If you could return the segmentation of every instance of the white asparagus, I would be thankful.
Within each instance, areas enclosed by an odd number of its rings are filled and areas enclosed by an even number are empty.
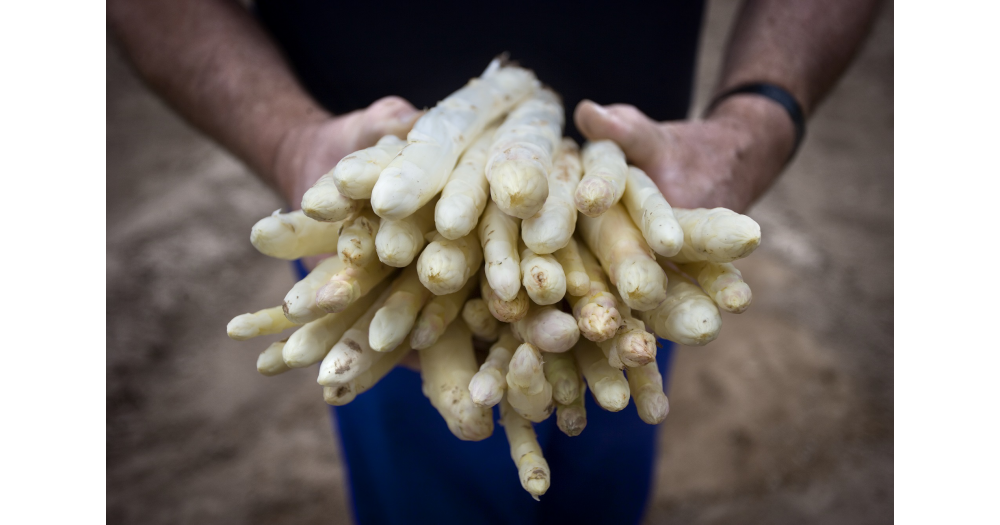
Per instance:
[[[685,277],[666,268],[669,278],[666,300],[653,310],[641,312],[640,317],[658,336],[686,346],[702,346],[716,339],[721,329],[721,317],[718,308],[709,296]]]
[[[536,501],[549,489],[551,475],[549,467],[543,456],[542,451],[531,423],[516,413],[505,398],[500,405],[501,421],[510,445],[511,455],[518,469],[519,476],[522,486]]]
[[[479,371],[470,379],[469,388],[473,402],[479,406],[486,407],[491,407],[500,402],[507,387],[506,378],[511,357],[519,344],[506,327],[500,331],[499,339],[492,346],[485,361],[480,367]]]
[[[669,403],[666,395],[663,390],[663,381],[656,362],[654,361],[641,367],[629,368],[626,373],[631,393],[641,419],[645,422],[653,425],[658,424],[665,419],[669,411]]]
[[[674,263],[686,263],[704,261],[721,262],[731,262],[749,255],[759,246],[761,239],[760,227],[753,219],[724,208],[704,209],[685,209],[675,208],[673,212],[684,233],[684,245],[678,254],[668,258]]]
[[[576,321],[572,315],[562,312],[553,306],[538,306],[531,303],[527,314],[521,319],[510,324],[511,329],[515,337],[520,341],[532,344],[543,351],[557,353],[567,351],[576,344],[580,334]]]
[[[293,322],[301,324],[316,320],[328,313],[316,303],[316,292],[321,288],[335,275],[342,271],[346,267],[338,257],[330,257],[320,262],[307,276],[295,284],[285,296],[282,307],[285,317]]]
[[[371,206],[380,217],[397,220],[407,217],[426,204],[443,189],[463,150],[480,135],[487,125],[514,106],[537,88],[538,82],[533,73],[519,67],[500,67],[499,61],[493,61],[483,74],[443,100],[417,120],[407,137],[407,144],[380,174],[371,194]]]
[[[489,200],[489,183],[485,175],[485,166],[496,125],[485,130],[482,134],[464,153],[449,178],[434,209],[434,221],[437,231],[448,239],[457,239],[463,237],[473,231]]]
[[[326,177],[330,177],[341,194],[352,199],[370,199],[372,190],[381,172],[402,149],[406,145],[406,141],[393,135],[385,135],[374,146],[357,151],[344,157]]]
[[[571,240],[576,227],[577,211],[574,201],[574,196],[581,177],[582,171],[579,154],[579,148],[571,138],[563,138],[548,178],[548,197],[539,211],[522,222],[522,237],[526,245],[535,253],[548,254],[566,246]]]
[[[522,240],[519,247],[521,251],[520,262],[522,282],[529,297],[538,305],[549,305],[557,303],[566,295],[566,278],[562,267],[554,256],[549,254],[543,255],[534,253],[524,245]]]
[[[410,265],[427,243],[426,235],[434,230],[433,214],[435,202],[431,201],[412,215],[402,220],[382,219],[375,240],[375,250],[380,260],[387,265],[395,267],[405,267]]]
[[[482,246],[485,265],[486,276],[491,288],[504,300],[514,300],[521,285],[521,275],[520,258],[518,250],[518,231],[520,220],[502,212],[495,202],[489,201],[478,225],[478,234]]]
[[[578,224],[582,237],[593,254],[597,258],[624,300],[630,308],[637,310],[648,310],[657,306],[665,298],[666,275],[654,259],[654,253],[643,238],[641,233],[628,216],[623,206],[615,204],[597,218],[580,217]]]
[[[357,213],[361,209],[363,201],[352,199],[342,194],[337,188],[331,174],[326,175],[322,177],[304,194],[300,204],[303,212],[307,217],[320,222],[335,222],[342,221]]]
[[[387,354],[375,351],[368,343],[370,326],[375,315],[384,305],[392,291],[391,287],[383,291],[378,297],[350,327],[341,336],[325,355],[319,368],[317,382],[325,387],[349,382],[366,370],[374,363]]]
[[[552,386],[546,379],[543,368],[543,361],[541,353],[534,345],[526,343],[520,345],[514,353],[509,363],[506,377],[507,389],[506,399],[514,410],[522,417],[533,422],[541,422],[548,418],[555,408],[552,396],[553,392]]]
[[[324,387],[324,399],[329,405],[341,406],[353,401],[357,396],[371,388],[394,368],[411,350],[408,345],[403,344],[373,363],[370,367],[353,380],[347,383]]]
[[[325,311],[335,313],[343,311],[360,298],[364,296],[374,287],[395,271],[395,268],[386,265],[377,260],[373,260],[363,267],[346,267],[331,277],[327,283],[316,291],[316,304]]]
[[[579,435],[585,428],[587,422],[585,404],[586,384],[581,382],[581,388],[580,393],[572,403],[567,405],[556,404],[557,424],[558,428],[565,434],[571,437]]]
[[[282,259],[291,260],[309,256],[336,252],[341,223],[319,222],[308,217],[301,211],[283,213],[277,209],[273,214],[257,222],[253,227],[251,233],[251,243],[262,254]]]
[[[621,370],[612,367],[599,348],[593,343],[584,339],[575,346],[573,351],[580,369],[598,405],[607,410],[614,412],[620,411],[626,407],[630,398],[630,391],[628,382]]]
[[[702,262],[681,265],[680,269],[686,274],[695,278],[703,289],[713,300],[719,308],[725,311],[738,314],[744,312],[749,306],[752,300],[751,288],[743,281],[741,272],[731,263]]]
[[[295,323],[287,319],[284,314],[281,305],[251,313],[246,313],[235,317],[227,324],[227,335],[234,340],[245,340],[264,335],[276,334],[289,328],[297,327],[301,323]]]
[[[340,313],[330,314],[302,326],[291,335],[283,350],[283,358],[287,365],[293,368],[306,367],[321,361],[335,344],[343,335],[365,312],[375,301],[386,285],[376,286],[371,294],[361,298],[354,307]]]
[[[574,317],[577,321],[578,327],[582,335],[589,340],[599,342],[614,337],[622,321],[617,300],[609,290],[600,265],[591,253],[584,247],[580,247],[579,252],[588,281],[589,288],[586,294],[578,296],[570,295],[569,300]]]
[[[420,310],[432,295],[419,281],[415,266],[410,265],[393,282],[390,289],[390,294],[382,306],[375,314],[371,322],[366,339],[372,349],[378,352],[386,352],[390,351],[403,342],[413,327]]]
[[[581,296],[587,294],[590,289],[590,279],[585,268],[580,253],[580,248],[576,240],[571,237],[565,246],[555,251],[554,255],[564,271],[566,281],[567,293],[576,296]]]
[[[496,340],[498,336],[498,331],[500,327],[497,319],[491,314],[485,301],[480,298],[475,298],[467,301],[464,306],[462,312],[462,318],[473,334],[477,339],[488,342],[492,342]]]
[[[544,361],[544,375],[548,383],[552,385],[553,393],[553,398],[557,404],[569,405],[580,395],[580,374],[577,368],[576,362],[570,351],[564,353],[545,353],[543,357]]]
[[[523,288],[519,288],[518,292],[515,298],[510,301],[506,301],[501,298],[494,292],[490,286],[483,270],[479,276],[481,296],[486,302],[491,314],[501,322],[510,323],[520,320],[527,314],[530,302],[526,292]]]
[[[265,376],[274,376],[292,370],[284,362],[282,356],[282,351],[288,339],[273,343],[260,354],[257,360],[257,368],[258,372]]]
[[[411,344],[414,349],[424,349],[435,343],[455,319],[474,288],[478,284],[475,279],[470,279],[462,289],[455,293],[439,296],[433,295],[421,311],[411,332]]]
[[[339,257],[346,265],[358,267],[367,265],[375,255],[375,234],[379,229],[380,218],[369,208],[365,207],[359,214],[351,219],[344,221],[341,228],[337,246]]]
[[[470,441],[478,441],[489,437],[493,431],[492,409],[475,405],[469,390],[470,379],[475,375],[477,368],[470,332],[463,322],[457,321],[450,325],[443,336],[433,345],[419,352],[423,395],[427,397],[444,419],[452,433],[461,440]]]
[[[633,221],[638,226],[651,249],[662,256],[674,256],[681,250],[684,240],[684,232],[674,216],[672,209],[655,183],[640,169],[630,165],[628,170],[627,183],[621,200]]]
[[[564,113],[560,97],[549,89],[541,89],[512,110],[495,134],[485,172],[490,184],[490,191],[492,199],[504,213],[523,219],[531,217],[540,210],[549,194],[548,174],[552,169],[553,158],[560,143],[564,121]]]
[[[448,240],[436,232],[432,232],[432,241],[420,255],[417,261],[417,269],[421,283],[436,295],[444,295],[458,291],[479,268],[482,263],[483,257],[478,238],[474,232],[458,240]]]
[[[587,217],[598,217],[620,200],[625,190],[628,169],[623,151],[611,140],[601,140],[587,143],[583,146],[582,159],[584,174],[576,189],[575,202],[577,209]]]
[[[614,337],[597,343],[599,347],[608,359],[609,364],[615,368],[634,367],[642,366],[655,360],[657,350],[655,337],[647,331],[642,321],[633,317],[632,312],[623,302],[619,296],[615,295],[616,302],[619,306],[618,310],[622,319],[622,323]]]

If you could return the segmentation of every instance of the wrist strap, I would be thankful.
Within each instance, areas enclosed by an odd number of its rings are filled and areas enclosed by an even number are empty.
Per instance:
[[[742,84],[723,92],[715,97],[706,109],[704,115],[708,115],[724,100],[732,96],[742,94],[751,94],[765,97],[780,105],[786,112],[792,121],[794,127],[795,139],[792,151],[787,161],[792,159],[798,150],[804,137],[805,131],[805,117],[801,106],[791,93],[775,84],[762,83],[754,83]]]

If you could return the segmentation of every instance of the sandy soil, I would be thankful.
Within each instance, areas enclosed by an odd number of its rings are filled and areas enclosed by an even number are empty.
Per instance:
[[[786,174],[749,214],[761,223],[765,243],[741,268],[754,290],[754,306],[742,316],[726,315],[722,336],[708,348],[680,350],[669,390],[672,411],[662,428],[655,494],[647,515],[648,523],[884,523],[892,520],[893,472],[893,16],[891,3],[884,8],[868,44],[837,89],[812,120],[804,148]],[[234,314],[274,305],[294,281],[288,264],[258,255],[248,243],[249,226],[282,203],[235,160],[184,124],[138,82],[110,41],[107,50],[108,243],[107,248],[107,506],[109,523],[349,523],[341,458],[311,369],[263,379],[253,367],[260,344],[229,341],[223,328]],[[698,107],[703,106],[733,12],[733,2],[713,2],[707,17],[698,85]]]

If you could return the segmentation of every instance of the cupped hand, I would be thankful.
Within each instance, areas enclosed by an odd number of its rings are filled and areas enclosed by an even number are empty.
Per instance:
[[[279,146],[274,169],[281,194],[294,209],[298,209],[303,195],[320,177],[328,172],[344,157],[353,152],[373,145],[382,137],[389,134],[404,138],[421,113],[409,102],[399,97],[391,96],[379,99],[366,108],[341,115],[307,122],[288,131]]]
[[[618,104],[602,106],[586,99],[577,106],[574,116],[578,129],[589,140],[611,139],[621,146],[629,162],[644,170],[656,183],[670,204],[680,208],[723,207],[742,213],[767,188],[783,167],[793,147],[794,129],[789,118],[779,106],[763,98],[750,96],[737,96],[724,100],[706,120],[656,122],[631,105]]]

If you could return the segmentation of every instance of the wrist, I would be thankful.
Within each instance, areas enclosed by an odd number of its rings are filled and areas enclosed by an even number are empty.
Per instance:
[[[778,165],[782,166],[792,153],[796,144],[796,132],[795,125],[786,110],[779,104],[767,98],[751,94],[736,94],[719,101],[712,109],[706,120],[724,125],[740,134],[746,142],[746,145],[754,150],[764,158],[777,161]]]

